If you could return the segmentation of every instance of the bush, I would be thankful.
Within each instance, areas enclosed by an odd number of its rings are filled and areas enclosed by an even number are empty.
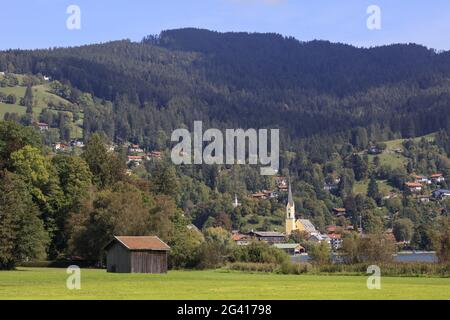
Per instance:
[[[450,220],[448,217],[447,219],[443,221],[442,228],[441,226],[442,229],[438,237],[437,236],[435,247],[437,256],[439,260],[439,262],[449,264],[450,262]]]
[[[227,265],[227,268],[231,270],[245,271],[256,272],[267,272],[271,273],[276,271],[278,267],[278,265],[273,263],[265,263],[243,262],[235,262]]]
[[[281,264],[286,261],[289,261],[289,256],[283,251],[266,243],[262,242],[253,242],[246,246],[239,246],[234,249],[232,256],[232,261],[245,262],[264,263]]]
[[[312,265],[308,263],[295,263],[288,261],[286,261],[281,264],[279,269],[278,270],[279,273],[286,274],[295,274],[297,275],[305,273],[311,272],[313,269]]]
[[[320,244],[316,244],[311,247],[309,253],[309,255],[313,263],[316,264],[320,265],[329,264],[331,261],[331,253],[329,245],[325,242],[321,242]]]
[[[391,262],[393,258],[393,255],[396,251],[396,246],[394,241],[383,234],[369,234],[362,237],[348,237],[344,238],[341,250],[345,263],[382,263]]]
[[[312,270],[312,266],[307,263],[293,263],[289,261],[285,261],[281,264],[271,263],[266,263],[244,262],[236,262],[228,264],[227,268],[231,270],[254,272],[279,273],[282,274],[301,274],[313,271]]]
[[[434,276],[447,277],[450,273],[450,264],[425,263],[413,262],[408,263],[404,262],[392,262],[388,263],[380,263],[376,265],[380,267],[382,276],[404,276],[408,277],[427,276]],[[355,264],[333,264],[318,266],[315,271],[319,273],[345,273],[366,275],[367,268],[372,264],[369,263],[359,263]]]

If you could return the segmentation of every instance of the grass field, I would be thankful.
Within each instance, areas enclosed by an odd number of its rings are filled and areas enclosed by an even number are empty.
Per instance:
[[[46,106],[51,102],[56,104],[60,103],[68,105],[69,103],[68,101],[50,92],[48,84],[33,86],[33,96],[36,104],[33,108],[33,115],[35,119],[38,119],[39,115]],[[4,115],[6,112],[22,114],[26,113],[26,107],[19,105],[20,100],[25,94],[26,87],[22,86],[16,86],[14,87],[0,87],[0,92],[1,92],[7,95],[12,94],[16,95],[17,99],[16,104],[10,104],[0,103],[0,119],[3,119]]]
[[[57,104],[70,105],[70,102],[50,92],[49,84],[43,84],[41,85],[37,85],[32,87],[34,101],[33,114],[34,120],[38,120],[43,109],[47,107],[49,103]],[[0,120],[3,120],[5,113],[16,113],[21,115],[26,113],[26,107],[20,105],[20,100],[25,94],[26,87],[22,86],[16,86],[14,87],[0,87],[0,92],[6,94],[14,94],[17,98],[17,102],[13,104],[0,103]],[[74,123],[74,129],[71,135],[71,139],[81,139],[83,136],[83,121],[84,115],[80,112],[80,119]],[[58,112],[53,110],[54,114]]]
[[[171,271],[167,274],[156,275],[142,274],[118,274],[108,273],[104,270],[81,269],[81,290],[67,290],[66,285],[67,276],[65,269],[43,268],[20,268],[15,271],[0,271],[0,299],[413,299],[450,299],[450,278],[435,278],[381,277],[381,290],[369,290],[366,286],[366,276],[333,275],[284,275],[255,273],[253,274],[223,270],[205,271]]]
[[[369,181],[368,179],[361,181],[357,181],[354,183],[353,192],[357,194],[367,194],[367,192]],[[377,180],[378,187],[380,192],[384,195],[386,195],[392,190],[396,190],[396,189],[389,185],[386,180]]]

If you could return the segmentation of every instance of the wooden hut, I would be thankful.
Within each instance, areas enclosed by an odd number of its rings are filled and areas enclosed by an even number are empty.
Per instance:
[[[114,236],[114,239],[105,246],[105,249],[107,253],[107,272],[128,273],[167,273],[167,254],[170,249],[170,247],[156,236]]]

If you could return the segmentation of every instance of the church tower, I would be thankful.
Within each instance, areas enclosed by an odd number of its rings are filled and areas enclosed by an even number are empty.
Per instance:
[[[295,212],[295,205],[293,200],[291,188],[291,184],[289,182],[288,195],[288,202],[286,206],[286,218],[285,222],[286,228],[286,235],[291,235],[292,231],[296,229]]]

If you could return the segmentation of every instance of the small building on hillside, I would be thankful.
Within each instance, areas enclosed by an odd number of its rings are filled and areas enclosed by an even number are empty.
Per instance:
[[[337,250],[341,248],[343,240],[341,234],[333,233],[329,234],[327,234],[327,237],[330,238],[330,243],[331,247],[333,250]]]
[[[250,243],[251,239],[252,238],[248,235],[239,233],[240,232],[233,232],[232,236],[232,240],[238,245],[247,245]]]
[[[448,197],[450,197],[450,189],[440,189],[433,191],[432,196],[435,200],[442,200]]]
[[[57,151],[69,151],[69,146],[61,142],[59,142],[54,144],[54,150]]]
[[[162,151],[154,151],[156,150],[152,151],[148,153],[148,157],[152,158],[161,159],[163,155]],[[182,155],[180,152],[180,156]]]
[[[382,153],[382,150],[376,146],[370,146],[367,153],[371,155],[377,155]]]
[[[131,153],[142,153],[145,151],[138,145],[140,144],[131,144],[128,149],[128,152]]]
[[[436,173],[431,175],[431,181],[438,184],[444,182],[445,180],[445,179],[442,173]]]
[[[144,160],[144,156],[134,156],[131,155],[127,156],[127,164],[131,164],[129,163],[136,164],[141,164]]]
[[[247,235],[252,239],[259,241],[264,241],[270,243],[281,243],[285,242],[285,235],[282,233],[277,232],[273,231],[250,231]]]
[[[45,131],[49,129],[49,125],[47,123],[39,122],[35,121],[34,123],[33,121],[33,125],[40,129],[41,131]]]
[[[300,244],[296,243],[275,243],[273,246],[286,252],[287,254],[292,255],[303,253],[305,252],[305,250]]]
[[[414,180],[414,182],[419,183],[423,185],[427,185],[431,184],[431,180],[427,177],[423,175],[418,175],[414,174],[412,176]]]
[[[413,193],[417,192],[421,192],[423,188],[423,187],[421,183],[413,182],[406,182],[405,185],[409,190],[409,191]]]
[[[105,246],[105,250],[107,254],[107,272],[128,273],[167,273],[167,255],[170,247],[156,236],[114,236],[114,239]]]
[[[346,209],[344,208],[333,208],[332,210],[336,217],[345,216],[346,214]]]

